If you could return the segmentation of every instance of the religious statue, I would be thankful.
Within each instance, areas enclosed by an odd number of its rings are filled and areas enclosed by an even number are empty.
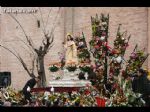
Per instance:
[[[66,42],[64,46],[66,50],[65,57],[66,61],[65,65],[69,64],[70,63],[78,64],[77,51],[77,47],[72,36],[69,34],[68,33]]]

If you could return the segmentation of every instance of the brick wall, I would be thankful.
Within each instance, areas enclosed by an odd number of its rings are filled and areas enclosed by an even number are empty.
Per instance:
[[[127,30],[131,36],[130,42],[125,56],[127,60],[129,55],[133,49],[136,43],[139,44],[140,49],[145,47],[147,50],[148,43],[147,38],[148,40],[148,21],[147,8],[141,7],[133,7],[135,8],[129,7],[77,7],[71,8],[65,7],[67,8],[62,8],[61,13],[59,16],[59,22],[57,22],[58,26],[54,34],[55,38],[54,45],[50,51],[45,58],[45,65],[47,77],[47,82],[50,77],[50,74],[48,70],[48,64],[53,61],[58,61],[59,59],[57,52],[62,51],[63,49],[62,43],[67,32],[71,32],[75,35],[83,31],[86,37],[87,43],[91,38],[91,29],[90,16],[95,16],[96,12],[97,14],[106,13],[104,14],[110,13],[110,21],[109,30],[110,28],[109,44],[112,46],[117,30],[118,24],[122,24],[122,31]],[[13,50],[15,49],[23,58],[27,63],[29,67],[31,66],[30,61],[30,55],[28,54],[29,50],[27,46],[18,38],[20,38],[25,41],[25,38],[19,26],[8,14],[2,13],[0,16],[1,21],[0,22],[0,42],[7,47]],[[4,49],[0,48],[0,71],[11,71],[12,75],[12,86],[17,89],[21,89],[26,81],[30,78],[29,77],[17,59],[10,53]],[[37,47],[41,44],[41,40],[43,35],[42,28],[42,22],[40,28],[37,27],[37,18],[42,21],[41,19],[40,11],[39,8],[35,7],[38,11],[34,15],[30,14],[13,14],[20,22],[29,36],[31,37],[34,43],[35,47]],[[47,29],[51,29],[56,13],[58,8],[54,7],[51,12],[49,18],[47,25]],[[50,8],[45,7],[41,7],[42,16],[44,22],[46,22]],[[146,62],[144,66],[147,66],[147,62]],[[2,11],[4,8],[2,6]]]

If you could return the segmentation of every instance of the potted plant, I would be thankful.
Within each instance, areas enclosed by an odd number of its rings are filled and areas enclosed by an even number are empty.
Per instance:
[[[60,68],[58,64],[52,64],[51,66],[50,64],[49,70],[52,72],[57,72],[59,69]]]

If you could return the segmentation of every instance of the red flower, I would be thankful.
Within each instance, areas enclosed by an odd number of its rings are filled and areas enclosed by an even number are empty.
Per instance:
[[[121,93],[122,95],[123,91],[122,88],[119,86],[117,88],[119,93]]]
[[[110,71],[110,73],[114,73],[114,69],[111,68]]]
[[[86,87],[90,87],[90,85],[88,84],[86,84]]]
[[[106,49],[111,50],[111,47],[109,46],[106,47],[108,48]]]
[[[106,100],[102,98],[98,97],[95,97],[98,107],[105,107]]]
[[[99,46],[97,45],[93,46],[97,49],[99,49]]]
[[[125,70],[122,71],[122,76],[126,75],[125,74]]]
[[[113,90],[114,89],[118,88],[118,84],[116,82],[113,86]]]
[[[85,95],[89,95],[91,92],[89,90],[85,90]]]
[[[118,54],[120,52],[118,50],[114,49],[112,50],[112,54]]]
[[[107,46],[108,43],[106,42],[102,43],[105,45],[103,46]]]

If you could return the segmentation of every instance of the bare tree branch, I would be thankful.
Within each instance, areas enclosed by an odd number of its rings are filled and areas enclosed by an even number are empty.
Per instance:
[[[34,70],[35,66],[34,67],[35,63],[35,52],[33,52],[33,51],[28,44],[27,45],[24,41],[17,37],[19,39],[24,43],[25,43],[26,46],[29,47],[29,48],[31,52],[30,52],[22,46],[19,47],[21,47],[26,51],[28,52],[28,55],[29,53],[31,58],[33,55],[33,59],[31,59],[31,64],[32,66],[30,70],[31,70],[30,74],[34,74]],[[13,48],[15,50],[16,54],[18,54],[19,55],[15,49]]]
[[[53,26],[51,30],[50,37],[49,35],[48,37],[48,33],[46,34],[45,35],[45,39],[48,40],[46,39],[51,37],[52,34],[53,36],[53,33],[56,27],[56,24],[55,24],[57,20],[58,16],[60,12],[60,8],[61,9],[60,7],[57,12],[57,16],[56,14],[52,27]]]
[[[27,35],[24,29],[18,20],[11,14],[9,14],[19,25],[21,28],[28,42],[28,40],[29,40]]]
[[[46,37],[46,45],[44,45],[44,49],[43,50],[44,54],[46,54],[48,50],[48,49],[53,42],[54,40],[54,35],[52,33],[51,37]]]
[[[35,77],[35,75],[30,73],[25,63],[18,53],[17,54],[17,55],[12,51],[8,48],[2,45],[0,45],[0,47],[1,47],[5,49],[14,55],[20,62],[30,77]]]
[[[32,14],[34,18],[35,16],[35,18],[38,22],[39,19],[33,14]],[[44,36],[45,34],[44,29],[42,29]],[[43,37],[42,39],[44,39]]]
[[[47,50],[47,54],[49,51],[53,46],[52,44]]]
[[[28,68],[27,67],[27,66],[23,60],[18,53],[19,59],[20,57],[20,62],[21,62],[24,68],[30,76],[31,77],[35,77],[35,75],[31,73],[30,72]]]
[[[54,39],[54,34],[53,34],[56,27],[56,24],[55,23],[58,17],[60,11],[60,7],[59,9],[56,16],[55,17],[55,21],[53,22],[53,26],[51,30],[50,35],[48,34],[49,33],[45,34],[45,41],[46,41],[45,43],[43,39],[42,42],[42,43],[44,47],[43,51],[44,55],[47,53],[52,46],[49,46],[53,43]]]
[[[25,36],[27,41],[32,48],[34,48],[33,45],[33,40],[31,43],[31,38],[28,37],[23,27],[20,23],[13,15],[9,14],[19,25],[23,32]]]
[[[40,6],[39,9],[40,13],[42,24],[43,22],[43,29],[42,29],[44,34],[46,34],[46,32],[44,22],[41,9],[40,10]]]
[[[0,45],[0,47],[4,48],[5,49],[11,53],[19,60],[20,60],[18,56],[12,51],[6,47],[2,45]]]
[[[38,64],[39,62],[37,58],[36,59],[36,64],[37,72],[39,71],[38,67],[39,68]]]
[[[35,63],[36,57],[34,56],[32,60],[32,64],[30,65],[32,65],[31,69],[31,73],[34,74]]]
[[[46,28],[48,23],[50,12],[51,14],[52,9],[52,7],[49,11],[46,23],[45,30]]]
[[[34,51],[33,47],[31,50],[31,46],[30,46],[24,41],[20,38],[19,37],[15,37],[17,38],[25,44],[30,50],[34,55],[33,49]],[[25,48],[24,49],[27,51]],[[21,47],[23,47],[22,45]]]
[[[27,65],[26,64],[19,54],[12,52],[17,58],[21,63],[23,67],[26,71],[31,77],[35,77],[34,72],[35,67],[37,70],[38,75],[40,75],[42,79],[41,85],[44,86],[45,86],[46,78],[45,73],[44,62],[44,58],[45,54],[47,54],[49,50],[50,50],[53,45],[52,46],[54,39],[54,32],[57,25],[57,24],[54,23],[58,20],[57,19],[60,11],[60,7],[59,9],[54,19],[55,19],[52,25],[52,28],[50,34],[48,29],[48,31],[46,31],[46,25],[44,23],[41,10],[40,9],[41,8],[39,8],[41,16],[41,17],[43,24],[44,29],[42,29],[44,34],[44,39],[42,40],[42,44],[40,45],[38,49],[33,46],[34,45],[32,40],[29,37],[25,31],[24,28],[16,18],[12,15],[10,15],[19,25],[25,36],[27,42],[24,41],[20,39],[28,48],[31,48],[31,50],[34,55],[33,59],[30,61],[32,61],[31,64],[31,69],[28,69]],[[46,23],[48,23],[48,21],[49,15],[51,11],[50,9]]]

